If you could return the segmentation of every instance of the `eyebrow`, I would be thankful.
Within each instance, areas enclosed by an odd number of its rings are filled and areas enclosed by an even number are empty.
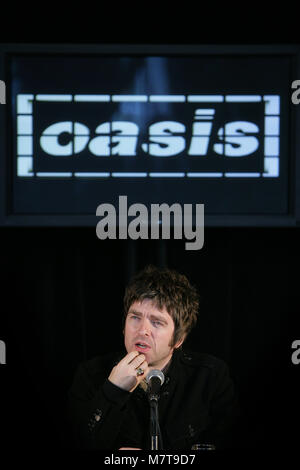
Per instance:
[[[149,316],[153,319],[158,320],[167,324],[168,323],[166,318],[158,315],[156,314],[152,314]],[[129,314],[133,314],[141,317],[143,314],[140,312],[136,310],[132,309],[130,309],[128,313]]]

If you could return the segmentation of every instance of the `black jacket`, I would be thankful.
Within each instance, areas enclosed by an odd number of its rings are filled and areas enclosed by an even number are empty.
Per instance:
[[[233,383],[230,377],[227,365],[221,360],[208,354],[184,352],[180,350],[175,350],[169,367],[165,376],[165,381],[161,388],[159,403],[159,420],[164,450],[190,450],[193,444],[214,444],[218,450],[234,446],[234,425],[237,414],[237,403]],[[150,409],[146,392],[139,386],[131,393],[124,390],[113,384],[107,379],[113,367],[127,353],[111,354],[80,363],[68,395],[68,411],[73,443],[76,448],[116,450],[122,447],[138,447],[146,450],[150,450],[150,431],[149,425]]]

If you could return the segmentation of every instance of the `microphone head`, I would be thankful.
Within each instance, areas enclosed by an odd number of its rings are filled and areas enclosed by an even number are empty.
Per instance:
[[[146,377],[146,381],[149,385],[150,383],[150,382],[153,377],[157,377],[160,380],[161,384],[159,385],[163,385],[164,381],[165,380],[164,375],[162,371],[158,369],[152,369],[154,370],[150,370]]]

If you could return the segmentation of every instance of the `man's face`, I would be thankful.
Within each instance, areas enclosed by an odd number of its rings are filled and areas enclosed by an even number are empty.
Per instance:
[[[124,331],[124,340],[126,349],[128,353],[132,351],[136,350],[145,355],[147,361],[150,369],[162,369],[169,361],[175,348],[180,346],[183,341],[179,341],[174,347],[170,347],[174,331],[174,323],[172,318],[164,307],[161,311],[155,306],[151,300],[146,299],[141,302],[134,302],[129,309],[126,319]]]

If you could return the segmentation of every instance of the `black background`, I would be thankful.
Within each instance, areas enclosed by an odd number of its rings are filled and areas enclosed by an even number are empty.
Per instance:
[[[264,453],[267,462],[275,463],[281,455],[288,461],[291,455],[295,455],[299,432],[299,367],[291,364],[291,342],[299,337],[299,228],[220,228],[216,227],[205,230],[205,247],[197,253],[186,252],[181,241],[160,243],[98,240],[93,229],[0,228],[1,285],[1,339],[7,343],[7,365],[0,366],[1,394],[1,442],[3,449],[10,451],[10,457],[24,463],[25,453],[31,464],[38,458],[39,467],[52,458],[59,464],[58,452],[61,448],[61,412],[66,391],[76,364],[83,358],[112,349],[122,341],[119,320],[123,291],[129,275],[149,261],[174,267],[186,273],[199,288],[202,298],[200,321],[190,340],[191,347],[214,353],[228,361],[250,424],[246,451],[225,461],[237,461],[240,468],[246,459],[258,463]],[[292,9],[273,6],[263,12],[253,4],[220,11],[214,4],[211,12],[195,10],[195,4],[185,7],[183,12],[173,4],[165,14],[151,5],[132,4],[123,11],[117,5],[109,14],[100,4],[97,11],[72,5],[64,15],[60,8],[52,8],[33,18],[33,10],[17,8],[20,25],[16,27],[15,14],[1,31],[1,42],[68,42],[201,43],[255,44],[298,43],[298,18]],[[102,459],[97,457],[94,462],[102,466]]]

